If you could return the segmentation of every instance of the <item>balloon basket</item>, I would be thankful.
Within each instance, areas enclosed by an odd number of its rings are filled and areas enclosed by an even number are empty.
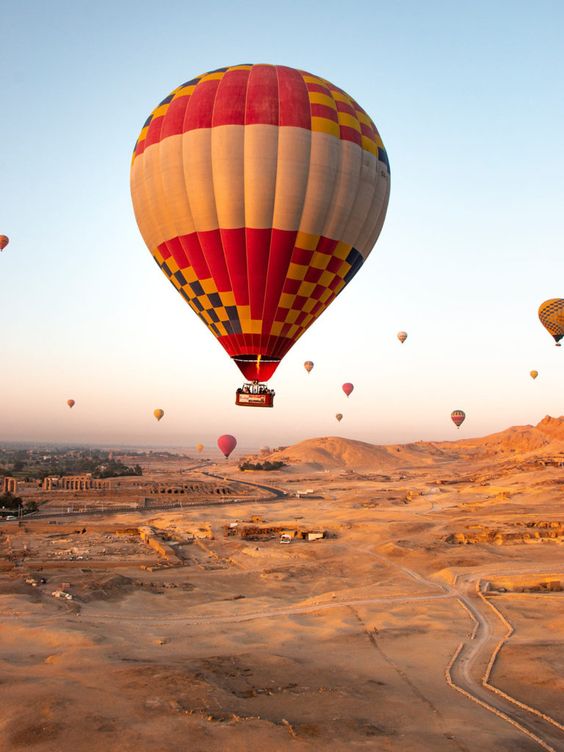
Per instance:
[[[239,406],[258,407],[273,407],[273,403],[275,392],[259,382],[254,382],[250,383],[246,383],[236,391],[235,404]]]

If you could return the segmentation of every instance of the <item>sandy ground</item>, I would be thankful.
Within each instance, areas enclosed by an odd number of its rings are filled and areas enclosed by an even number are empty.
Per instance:
[[[564,490],[561,467],[536,465],[529,454],[505,460],[502,440],[495,438],[495,456],[468,456],[476,449],[416,450],[389,451],[393,463],[387,466],[380,451],[372,468],[314,467],[309,462],[274,473],[240,474],[233,463],[215,469],[230,478],[268,484],[295,494],[296,489],[312,489],[313,494],[218,506],[45,519],[0,525],[0,734],[2,751],[67,752],[148,752],[270,750],[490,751],[564,750],[562,701],[564,592],[534,590],[548,580],[564,583],[561,527]],[[227,525],[233,523],[329,532],[324,540],[279,545],[278,538],[252,540],[224,534]],[[549,716],[546,722],[481,686],[481,676],[497,643],[501,644],[489,681],[511,697]],[[173,558],[144,543],[136,530],[149,525]],[[468,695],[449,685],[445,674],[462,642],[464,646],[451,674]],[[487,582],[504,584],[504,592],[478,595]],[[505,641],[507,628],[487,603],[493,603],[515,630]],[[197,468],[182,475],[205,482]],[[72,600],[52,597],[60,589],[72,595]],[[168,468],[176,479],[181,465]],[[471,699],[483,692],[482,705]]]

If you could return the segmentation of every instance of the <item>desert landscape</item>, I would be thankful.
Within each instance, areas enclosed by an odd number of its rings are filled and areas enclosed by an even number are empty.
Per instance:
[[[38,510],[20,519],[4,519],[0,526],[1,670],[1,750],[153,752],[268,749],[277,750],[553,750],[564,750],[563,558],[564,522],[564,418],[546,417],[535,426],[516,427],[480,439],[381,446],[335,437],[320,438],[226,462],[214,456],[165,453],[120,454],[121,464],[142,466],[142,476],[121,478],[110,488],[31,490]],[[283,463],[278,470],[239,470],[240,463]]]

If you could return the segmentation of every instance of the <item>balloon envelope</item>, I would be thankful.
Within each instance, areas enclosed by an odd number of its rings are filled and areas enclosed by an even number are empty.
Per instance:
[[[534,370],[531,370],[530,373],[530,375],[532,379],[536,379],[537,378],[539,374],[538,371]]]
[[[337,421],[340,422],[342,420],[343,416],[342,414],[338,413],[337,413],[335,417],[336,417]]]
[[[131,195],[141,235],[160,268],[249,380],[268,381],[287,352],[359,271],[376,242],[384,222],[390,190],[390,172],[387,154],[375,124],[357,102],[331,82],[303,71],[284,66],[246,64],[219,68],[191,79],[165,97],[146,120],[135,146],[131,168]]]
[[[351,383],[347,382],[342,385],[342,389],[344,393],[345,393],[347,397],[352,393],[354,389],[354,385]]]
[[[4,235],[0,235],[0,251],[4,250],[7,246],[9,244],[9,240],[8,236]]]
[[[68,407],[71,408],[76,404],[74,399],[68,399],[67,402]]]
[[[237,441],[235,437],[231,435],[223,435],[218,438],[217,443],[218,447],[227,459],[237,445]]]
[[[304,366],[305,370],[309,373],[311,372],[314,366],[314,363],[311,361],[309,360],[304,362]]]
[[[155,409],[153,412],[154,417],[158,420],[156,421],[160,421],[164,415],[164,410],[160,409]]]
[[[458,429],[463,422],[464,422],[466,416],[463,410],[454,410],[451,414],[451,418],[455,425],[456,425]]]
[[[203,451],[204,447],[205,446],[201,443],[197,443],[195,447],[198,453],[200,453]]]
[[[402,331],[400,331],[399,333],[398,331],[397,337],[402,344],[405,342],[408,336],[406,332]]]
[[[552,336],[559,347],[560,340],[564,337],[564,299],[549,299],[541,304],[538,311],[539,318],[544,327]]]

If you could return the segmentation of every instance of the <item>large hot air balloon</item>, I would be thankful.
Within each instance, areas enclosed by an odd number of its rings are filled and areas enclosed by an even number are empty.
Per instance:
[[[379,133],[367,113],[346,93],[323,78],[284,66],[246,64],[221,68],[190,79],[165,97],[146,120],[135,146],[131,171],[131,191],[136,218],[142,235],[158,266],[251,382],[269,380],[285,354],[351,280],[370,253],[380,233],[386,213],[390,188],[389,162]],[[254,404],[268,406],[265,401],[255,400]]]
[[[0,251],[2,251],[6,248],[9,243],[9,239],[8,236],[4,235],[0,235]]]
[[[314,366],[314,362],[309,360],[304,362],[304,367],[308,374],[311,372]]]
[[[195,445],[195,447],[198,453],[202,453],[204,448],[204,445],[201,443],[199,443]]]
[[[561,346],[560,341],[564,336],[564,299],[549,299],[541,304],[538,311],[539,318],[544,327],[553,337],[557,346]]]
[[[408,334],[404,331],[400,331],[399,333],[398,331],[397,337],[402,344],[405,342],[408,336]]]
[[[537,370],[531,370],[530,373],[530,375],[532,379],[536,379],[537,378],[539,374]]]
[[[341,413],[337,413],[335,417],[338,422],[341,422],[343,415]]]
[[[347,382],[342,385],[342,389],[346,396],[349,397],[351,393],[352,393],[354,389],[354,385],[351,383]]]
[[[74,399],[68,399],[67,402],[68,407],[71,408],[76,404]]]
[[[164,415],[164,410],[160,409],[155,409],[153,412],[153,414],[157,421],[160,421]]]
[[[217,443],[218,447],[225,457],[227,459],[237,445],[237,441],[235,437],[231,435],[223,435],[218,438]]]
[[[458,429],[464,421],[466,416],[463,410],[454,410],[451,414],[451,418]]]

